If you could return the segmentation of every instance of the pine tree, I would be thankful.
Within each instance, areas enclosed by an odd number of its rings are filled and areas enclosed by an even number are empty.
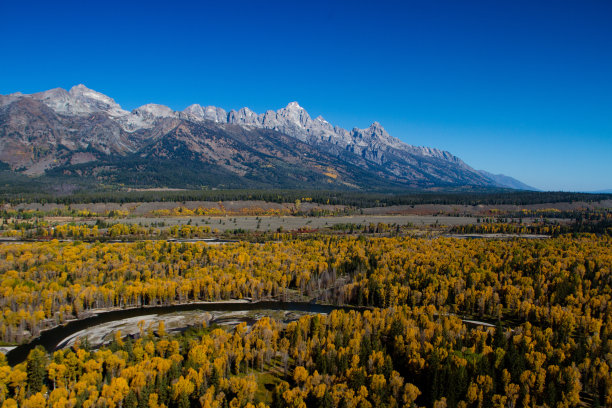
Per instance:
[[[32,350],[31,350],[27,358],[27,379],[28,393],[31,395],[41,391],[44,382],[46,371],[45,373],[46,361],[46,352],[42,346],[38,346]]]

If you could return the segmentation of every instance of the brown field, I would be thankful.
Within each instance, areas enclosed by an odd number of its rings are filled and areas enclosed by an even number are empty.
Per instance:
[[[301,228],[308,229],[317,229],[329,227],[339,224],[358,224],[363,226],[380,223],[402,225],[426,226],[435,224],[449,226],[458,225],[475,224],[478,220],[474,217],[429,216],[409,215],[390,216],[382,215],[355,215],[353,216],[306,217],[282,216],[252,216],[202,217],[198,216],[190,217],[166,217],[162,218],[144,217],[134,217],[117,219],[117,222],[129,224],[136,223],[145,226],[163,222],[166,226],[187,224],[191,221],[191,225],[202,226],[208,225],[213,229],[223,231],[239,229],[255,231],[277,231],[281,226],[284,231],[296,230]]]
[[[475,216],[494,216],[522,210],[539,210],[554,209],[562,211],[602,209],[603,208],[612,208],[612,199],[598,202],[576,202],[546,203],[520,206],[516,205],[461,205],[427,204],[378,207],[359,209],[354,211],[366,215],[428,215],[445,214],[450,215],[457,214]],[[169,209],[184,207],[189,209],[206,208],[222,208],[231,212],[238,212],[245,209],[280,210],[290,211],[295,209],[295,203],[275,203],[260,201],[226,201],[222,202],[200,201],[188,201],[184,202],[108,203],[78,204],[71,205],[70,209],[81,210],[88,210],[98,213],[115,210],[129,211],[131,215],[144,216],[156,210]],[[15,206],[5,205],[3,209],[49,210],[67,208],[65,205],[32,203],[30,204],[20,204]],[[315,209],[334,211],[341,211],[346,207],[341,205],[327,205],[304,202],[300,206],[301,211],[309,211]]]

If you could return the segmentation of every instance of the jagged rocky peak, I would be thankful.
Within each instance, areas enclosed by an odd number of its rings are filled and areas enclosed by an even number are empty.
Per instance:
[[[226,123],[228,120],[228,114],[224,109],[213,106],[206,106],[204,109],[204,118],[219,123]]]
[[[312,127],[317,128],[323,130],[327,133],[335,133],[334,126],[326,120],[321,116],[319,116],[313,120],[312,121]]]
[[[54,88],[49,90],[32,94],[30,95],[36,99],[42,100],[65,99],[70,97],[69,92],[62,88]]]
[[[69,114],[74,114],[74,104],[70,95],[65,89],[61,88],[55,88],[46,91],[37,93],[30,95],[33,98],[39,100],[53,110],[58,113]]]
[[[194,104],[187,107],[183,112],[188,115],[197,119],[205,120],[209,120],[213,121],[217,123],[227,123],[228,119],[228,114],[224,109],[213,106],[209,106],[203,107],[198,104]]]
[[[155,104],[151,103],[152,104],[147,104],[135,109],[132,113],[143,117],[152,118],[160,118],[177,117],[176,112],[170,108],[164,105]]]
[[[293,101],[289,103],[288,104],[286,107],[287,110],[304,110],[299,104],[297,101]]]
[[[203,118],[204,116],[204,110],[202,106],[198,104],[192,104],[183,110],[184,113],[194,116],[198,118]]]
[[[375,121],[368,128],[364,129],[359,129],[358,131],[366,134],[372,137],[375,137],[379,139],[389,139],[390,135],[388,133],[382,126],[379,122]]]
[[[73,87],[68,91],[61,88],[57,88],[42,92],[33,94],[29,96],[42,102],[57,113],[67,115],[76,115],[78,116],[87,115],[98,112],[105,112],[111,116],[117,117],[129,114],[130,113],[124,110],[111,98],[105,95],[90,89],[81,84]]]
[[[304,114],[309,117],[309,116],[306,110],[301,106],[299,104],[296,100],[292,102],[288,103],[286,107],[279,110],[279,112],[289,112],[299,114]]]
[[[68,93],[71,96],[77,99],[88,100],[88,101],[92,100],[97,101],[106,105],[106,106],[117,105],[115,101],[111,98],[103,94],[88,88],[82,84],[78,84],[80,85],[73,86]]]
[[[281,109],[277,112],[277,116],[284,118],[290,121],[303,127],[307,127],[310,123],[311,119],[307,111],[294,101],[289,103],[286,107]]]
[[[71,97],[89,107],[93,111],[102,111],[106,112],[112,116],[123,116],[129,114],[129,112],[122,109],[120,105],[116,103],[113,99],[103,94],[88,88],[82,84],[78,84],[70,89],[69,94]]]
[[[382,126],[379,122],[375,121],[368,128],[362,129],[354,128],[352,132],[355,137],[366,142],[382,142],[393,145],[397,145],[402,142],[395,138],[391,137],[388,133]]]
[[[231,110],[228,115],[228,123],[247,125],[260,125],[261,123],[260,116],[253,111],[247,107],[243,107],[237,111],[235,110]]]
[[[367,128],[373,132],[381,133],[382,134],[383,132],[386,133],[385,129],[382,126],[378,121],[376,121],[374,122]]]

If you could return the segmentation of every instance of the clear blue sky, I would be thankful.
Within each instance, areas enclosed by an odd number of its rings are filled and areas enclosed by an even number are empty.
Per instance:
[[[314,116],[321,114],[332,123],[346,128],[365,127],[378,120],[390,133],[408,143],[447,149],[475,168],[510,175],[538,188],[558,190],[595,190],[612,188],[612,1],[434,1],[263,1],[165,2],[59,1],[0,1],[0,93],[33,92],[80,83],[111,96],[127,110],[153,101],[180,110],[192,103],[221,106],[226,109],[247,106],[259,112],[282,107],[295,99]]]

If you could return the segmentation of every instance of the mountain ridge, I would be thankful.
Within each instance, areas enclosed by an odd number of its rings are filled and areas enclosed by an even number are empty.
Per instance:
[[[534,191],[541,191],[534,187],[528,185],[512,177],[502,174],[495,174],[488,172],[484,170],[478,170],[480,173],[496,182],[501,186],[505,187],[519,190]]]
[[[331,124],[320,116],[313,119],[297,102],[291,102],[284,108],[259,114],[246,107],[228,111],[212,106],[190,105],[182,111],[175,111],[166,106],[150,103],[129,111],[125,110],[110,97],[79,84],[67,91],[59,88],[28,95],[20,93],[0,96],[0,161],[7,163],[13,171],[35,176],[46,174],[86,174],[93,178],[105,173],[108,166],[130,167],[124,161],[148,158],[160,163],[158,173],[165,171],[164,166],[180,164],[199,168],[206,162],[206,168],[225,172],[239,183],[274,184],[276,178],[292,185],[302,182],[316,185],[320,183],[366,189],[375,184],[416,188],[435,188],[447,186],[507,187],[487,173],[476,171],[450,152],[434,148],[409,145],[392,136],[377,122],[364,129],[354,128],[350,131]],[[282,171],[278,176],[254,167],[255,163]],[[184,155],[170,163],[167,158],[173,156],[172,149],[182,151]],[[195,175],[194,183],[215,181],[204,175]],[[119,173],[109,179],[122,179]],[[307,152],[308,158],[300,156],[300,152]],[[134,168],[134,180],[139,179]]]

